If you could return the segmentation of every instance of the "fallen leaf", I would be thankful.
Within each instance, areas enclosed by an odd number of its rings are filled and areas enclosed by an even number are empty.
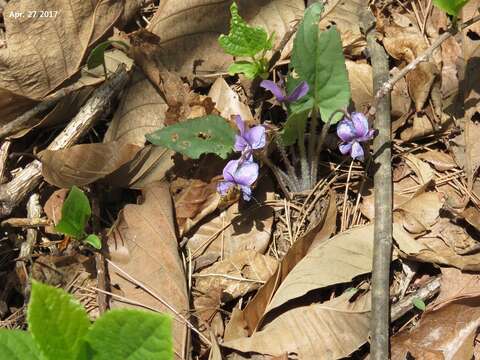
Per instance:
[[[383,40],[383,44],[389,55],[398,60],[410,63],[427,48],[424,38],[417,28],[410,26],[399,26],[394,24],[385,26],[385,36]],[[433,84],[437,76],[438,72],[437,66],[431,61],[421,63],[413,70],[409,72],[406,76],[409,92],[414,102],[417,112],[422,110],[429,95]]]
[[[446,360],[447,359],[472,359],[473,351],[473,344],[477,329],[480,324],[480,311],[478,298],[472,298],[468,299],[463,299],[451,302],[447,305],[437,310],[431,311],[427,311],[422,317],[417,327],[410,331],[406,330],[392,337],[391,356],[393,360],[404,360],[408,353],[416,359]]]
[[[161,182],[149,184],[143,191],[145,201],[139,205],[128,204],[119,215],[117,224],[112,230],[108,240],[108,251],[112,259],[121,258],[122,262],[117,264],[133,278],[140,282],[159,296],[179,313],[187,316],[189,309],[189,302],[183,265],[179,256],[177,240],[175,233],[173,211],[168,184]],[[173,328],[174,349],[177,354],[183,354],[186,349],[188,330],[184,323],[162,302],[131,282],[113,266],[109,264],[108,271],[112,287],[120,290],[122,296],[130,300],[172,315],[177,320],[172,322]],[[137,305],[127,304],[113,296],[111,303],[113,307],[127,307],[142,308]]]
[[[427,162],[433,166],[437,170],[442,172],[455,169],[457,166],[451,155],[441,151],[433,149],[428,149],[430,150],[424,152],[417,155],[418,158]]]
[[[182,76],[188,77],[209,74],[224,71],[232,61],[232,57],[224,52],[218,44],[218,36],[228,33],[230,16],[229,11],[230,2],[221,2],[210,0],[191,0],[179,2],[172,0],[161,1],[161,3],[146,29],[161,37],[159,53],[152,54],[158,64],[162,64],[170,71],[176,71]],[[289,29],[293,21],[301,18],[305,9],[304,2],[299,0],[270,0],[261,2],[239,2],[239,12],[246,22],[254,26],[262,26],[270,33],[275,32],[275,42],[278,43]],[[182,21],[189,18],[188,22]]]
[[[360,17],[362,10],[368,7],[368,0],[359,0],[343,1],[338,0],[334,1],[329,1],[326,5],[319,26],[323,31],[333,25],[335,25],[339,31],[341,36],[343,46],[347,55],[356,56],[361,55],[366,46],[366,40],[363,33],[360,28],[361,21]]]
[[[425,236],[415,239],[409,233],[402,229],[401,225],[394,224],[394,229],[395,233],[394,238],[400,251],[401,256],[405,257],[410,260],[453,266],[462,270],[475,271],[480,270],[480,254],[476,253],[469,255],[460,255],[453,250],[443,239],[437,236],[433,236],[429,237]],[[454,227],[453,230],[458,231],[463,228],[458,227]],[[441,236],[446,236],[451,235],[447,233]],[[458,234],[453,235],[458,237]]]
[[[305,256],[289,273],[279,286],[265,311],[264,318],[270,312],[288,302],[303,296],[312,290],[324,288],[333,285],[351,282],[354,277],[371,272],[372,262],[374,228],[373,224],[360,227],[356,227],[340,233],[328,240],[320,244]]]
[[[248,105],[241,102],[237,93],[231,89],[223,78],[219,77],[213,84],[209,91],[208,95],[215,104],[215,108],[219,111],[220,115],[226,119],[232,119],[232,116],[236,115],[240,115],[245,122],[249,124],[255,123],[250,109]]]
[[[277,267],[277,260],[269,256],[263,255],[253,250],[244,250],[234,254],[227,259],[216,263],[209,267],[193,275],[195,279],[195,286],[194,301],[195,311],[198,317],[205,322],[209,322],[211,318],[217,311],[221,304],[235,299],[259,288],[275,271]]]
[[[238,253],[247,250],[253,250],[261,254],[265,253],[270,242],[273,222],[273,209],[269,206],[260,206],[253,204],[247,207],[244,206],[240,207],[238,201],[206,223],[202,224],[188,240],[187,245],[195,262],[195,268],[202,268],[211,264],[220,259],[228,259]],[[273,199],[272,185],[270,181],[269,184],[260,184],[258,201],[261,205],[266,199]]]
[[[400,138],[404,141],[410,141],[432,134],[435,130],[432,124],[432,122],[426,114],[421,115],[415,114],[413,117],[413,121],[412,126],[407,128],[400,133]]]
[[[45,203],[43,208],[45,213],[50,221],[55,225],[57,225],[61,218],[63,203],[67,195],[68,195],[69,189],[59,189],[54,192],[48,199]],[[44,228],[45,232],[50,233],[58,233],[54,230],[54,226],[48,226]]]
[[[94,182],[105,177],[113,172],[132,159],[140,149],[137,145],[125,144],[117,142],[111,142],[109,143],[96,143],[75,145],[69,148],[60,150],[43,150],[38,155],[42,163],[42,174],[45,180],[49,183],[60,188],[69,188],[74,185],[79,186],[83,186]]]
[[[405,158],[407,164],[415,173],[417,177],[418,181],[420,185],[414,194],[419,194],[423,192],[433,183],[434,179],[434,174],[433,170],[428,163],[421,160],[416,156],[412,154],[407,154]]]
[[[58,1],[50,4],[51,10],[57,12],[57,16],[45,18],[40,21],[34,21],[26,16],[19,18],[11,16],[4,17],[6,32],[7,47],[0,49],[0,66],[3,70],[0,74],[0,89],[10,92],[28,99],[40,100],[50,92],[77,73],[82,60],[90,47],[110,30],[120,17],[124,9],[122,2],[110,1],[77,2],[73,3]],[[6,5],[5,12],[15,11],[27,14],[37,8],[37,2],[32,0],[17,2],[12,2]],[[15,97],[4,97],[6,108],[15,107]],[[2,125],[13,119],[5,116],[2,110]],[[7,114],[13,112],[9,110]]]
[[[259,331],[254,333],[251,337],[237,339],[224,342],[221,346],[243,352],[252,352],[274,356],[280,356],[284,353],[295,354],[300,359],[311,360],[318,359],[320,353],[323,359],[340,359],[346,357],[356,350],[368,340],[370,316],[370,294],[361,295],[355,301],[349,302],[352,297],[352,292],[347,292],[340,296],[324,303],[297,307],[285,312],[274,319]]]
[[[282,282],[297,264],[308,252],[313,243],[319,244],[328,239],[335,230],[336,226],[336,204],[334,200],[334,193],[330,192],[328,199],[328,210],[323,213],[305,234],[296,240],[282,260],[276,272],[259,290],[255,296],[242,311],[237,313],[230,321],[227,325],[224,340],[231,340],[233,336],[239,336],[244,332],[239,329],[245,329],[248,334],[252,334],[259,324],[272,297]]]
[[[442,267],[441,270],[442,274],[441,279],[441,287],[440,292],[433,304],[433,309],[437,309],[453,301],[464,298],[478,296],[478,291],[480,284],[480,276],[477,274],[463,272],[455,268]]]
[[[414,234],[419,234],[429,230],[437,221],[440,215],[440,210],[443,206],[444,201],[443,194],[436,192],[426,192],[416,195],[411,199],[397,207],[395,211],[399,216],[395,217],[395,223],[402,224],[407,231]]]

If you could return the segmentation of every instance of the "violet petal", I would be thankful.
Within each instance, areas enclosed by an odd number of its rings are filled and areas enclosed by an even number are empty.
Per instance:
[[[359,142],[355,141],[354,141],[352,145],[351,151],[351,155],[352,159],[364,160],[364,151],[362,146]]]
[[[351,141],[355,138],[355,130],[353,126],[351,121],[345,119],[345,120],[340,121],[337,126],[337,135],[343,142],[347,142],[347,143]]]
[[[253,150],[258,149],[260,149],[264,147],[266,143],[265,129],[263,125],[258,125],[248,130],[244,136],[244,138],[248,143]]]
[[[235,184],[231,182],[227,181],[221,181],[217,186],[217,191],[221,196],[225,196],[230,188],[234,186],[235,186]]]
[[[366,117],[363,113],[356,112],[352,112],[354,113],[351,113],[351,118],[353,125],[355,129],[355,137],[359,138],[367,136],[369,130],[369,126],[368,121]]]
[[[234,182],[235,182],[235,177],[234,175],[239,165],[239,160],[230,160],[225,166],[223,170],[223,176],[225,181]]]
[[[343,143],[339,145],[339,149],[342,154],[344,155],[349,154],[352,148],[352,143]]]
[[[235,183],[239,185],[249,186],[253,184],[257,180],[258,176],[259,167],[257,163],[253,162],[244,162],[236,169],[238,170],[234,173]]]
[[[240,115],[236,115],[235,117],[235,121],[238,128],[240,132],[240,135],[243,136],[245,132],[246,126],[245,122],[243,120]]]
[[[283,102],[287,99],[283,91],[275,82],[268,80],[263,80],[260,84],[260,86],[267,90],[271,92],[279,102]]]
[[[252,189],[248,186],[240,186],[240,187],[242,194],[244,200],[246,201],[250,201],[251,199]]]
[[[308,84],[304,81],[302,81],[292,92],[291,94],[286,97],[286,101],[291,102],[293,102],[298,100],[303,97],[308,93],[309,89],[309,88]]]
[[[242,152],[250,147],[250,145],[246,139],[243,136],[239,135],[235,135],[235,137],[234,150],[237,151]]]

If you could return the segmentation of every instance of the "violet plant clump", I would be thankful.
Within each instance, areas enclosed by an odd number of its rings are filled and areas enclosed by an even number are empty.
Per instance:
[[[337,126],[337,135],[342,141],[338,148],[343,155],[349,154],[353,159],[363,160],[365,156],[363,147],[361,143],[371,140],[374,136],[374,130],[369,128],[368,120],[364,114],[357,112],[352,112],[349,118],[345,117]]]
[[[235,121],[240,133],[235,136],[234,150],[241,153],[239,159],[229,161],[223,169],[223,174],[224,180],[218,184],[217,189],[221,196],[226,196],[228,192],[233,188],[239,188],[245,201],[250,201],[252,192],[251,187],[258,178],[259,166],[254,160],[253,155],[254,151],[262,149],[266,144],[265,126],[258,125],[248,129],[247,125],[238,114]]]

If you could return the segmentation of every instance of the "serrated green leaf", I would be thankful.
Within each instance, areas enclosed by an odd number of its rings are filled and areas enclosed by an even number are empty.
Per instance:
[[[231,75],[240,74],[244,74],[246,78],[250,79],[254,79],[256,77],[261,74],[261,69],[258,63],[254,63],[247,61],[237,61],[229,66],[228,69],[228,73]]]
[[[111,45],[115,43],[120,44],[126,48],[127,50],[129,46],[125,43],[121,41],[111,40],[100,43],[96,47],[92,49],[87,60],[87,67],[88,69],[92,69],[103,64],[104,62],[104,56],[105,52]]]
[[[94,234],[90,234],[83,240],[84,242],[90,245],[96,249],[101,249],[102,245],[101,240],[98,236]]]
[[[306,124],[310,110],[311,109],[307,109],[303,111],[295,112],[291,113],[284,125],[283,132],[282,130],[281,136],[284,146],[288,146],[294,144],[298,139],[300,134],[305,130]]]
[[[86,341],[93,352],[93,359],[98,360],[166,360],[173,359],[173,350],[172,329],[171,320],[169,316],[156,313],[130,309],[122,309],[120,310],[112,310],[106,313],[94,323],[86,337]]]
[[[63,204],[62,211],[62,216],[60,221],[55,228],[56,231],[73,237],[77,239],[83,238],[85,235],[85,227],[91,215],[91,210],[88,198],[87,197],[82,190],[75,186],[73,186]]]
[[[319,3],[313,3],[306,11],[294,41],[291,64],[301,79],[307,81],[312,93],[315,105],[319,107],[321,117],[324,122],[328,121],[333,113],[337,110],[346,108],[350,100],[350,88],[340,35],[335,26],[325,31],[321,31],[317,25],[324,6]],[[332,118],[333,125],[341,119],[343,115],[339,114]]]
[[[34,281],[33,280],[31,298],[28,306],[27,317],[30,331],[36,344],[48,359],[78,360],[80,351],[83,344],[83,337],[87,332],[90,325],[90,321],[84,308],[69,294],[62,290]]]
[[[234,143],[235,131],[227,122],[224,118],[216,115],[207,115],[209,116],[200,117],[165,127],[153,133],[146,135],[147,140],[156,145],[160,145],[181,153],[193,159],[197,159],[203,154],[210,153],[214,153],[225,159],[231,151]]]
[[[425,311],[426,309],[426,305],[423,300],[417,297],[414,297],[412,300],[412,304],[418,309],[422,311]]]
[[[470,0],[433,0],[433,3],[439,8],[449,14],[457,17],[460,11],[469,1]]]
[[[252,57],[262,51],[271,49],[273,44],[273,38],[268,36],[267,32],[261,27],[251,27],[241,18],[238,12],[238,8],[235,2],[233,2],[230,8],[231,15],[230,28],[230,33],[227,35],[221,35],[218,40],[220,45],[224,50],[227,53],[234,56],[239,56]]]
[[[43,360],[44,358],[40,352],[32,337],[28,332],[16,330],[12,330],[0,329],[0,359],[11,360]]]

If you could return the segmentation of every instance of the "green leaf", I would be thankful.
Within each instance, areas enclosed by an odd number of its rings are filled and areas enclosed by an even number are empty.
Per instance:
[[[83,240],[84,242],[90,245],[96,249],[101,249],[102,245],[101,240],[98,236],[94,234],[90,234]]]
[[[417,297],[414,297],[412,300],[412,304],[418,309],[422,311],[425,311],[426,309],[426,305],[422,299]]]
[[[29,330],[38,346],[48,359],[61,359],[63,360],[78,359],[83,343],[83,338],[87,331],[90,325],[89,319],[83,307],[70,295],[64,291],[32,280],[32,292],[27,314]]]
[[[306,11],[295,38],[291,60],[291,64],[300,78],[306,81],[311,89],[315,105],[319,107],[321,118],[326,123],[336,110],[347,108],[350,100],[350,89],[340,35],[335,26],[325,31],[319,31],[318,22],[324,6],[319,3],[313,3]],[[337,123],[343,116],[339,114],[332,117],[332,124]]]
[[[305,130],[306,124],[310,110],[311,109],[305,109],[307,110],[297,112],[293,112],[288,118],[285,124],[281,135],[284,146],[288,146],[294,144],[297,140],[300,134]]]
[[[220,45],[224,50],[227,53],[234,56],[254,57],[257,53],[271,49],[273,45],[273,35],[269,39],[267,32],[261,27],[251,27],[241,18],[238,12],[238,8],[235,2],[233,2],[230,8],[231,15],[230,28],[230,33],[227,35],[221,35],[218,40]]]
[[[439,8],[449,14],[457,17],[460,11],[463,7],[465,5],[470,1],[468,0],[433,0],[433,3]]]
[[[82,190],[75,186],[73,186],[64,202],[62,209],[62,216],[60,221],[55,228],[56,231],[73,237],[77,239],[83,238],[85,235],[85,227],[91,215],[91,210],[88,198],[87,197]]]
[[[103,64],[104,62],[104,54],[108,47],[109,48],[112,44],[116,43],[121,45],[128,49],[128,45],[125,43],[121,41],[109,40],[110,41],[106,41],[99,44],[91,51],[87,60],[87,69],[91,69]]]
[[[86,341],[93,352],[93,359],[98,360],[166,360],[173,359],[173,347],[171,317],[156,313],[130,309],[119,309],[109,311],[99,318],[92,326],[86,337]]]
[[[253,79],[257,77],[262,72],[260,67],[258,63],[254,63],[247,61],[237,61],[230,65],[228,69],[228,73],[231,75],[239,74],[243,73],[248,79]]]
[[[235,131],[227,122],[224,118],[216,115],[208,115],[165,127],[153,133],[146,135],[147,140],[156,145],[160,145],[181,153],[193,159],[197,159],[203,154],[210,153],[214,153],[225,159],[231,151],[234,143]]]
[[[17,360],[39,360],[44,359],[30,334],[24,331],[0,329],[0,359]]]

